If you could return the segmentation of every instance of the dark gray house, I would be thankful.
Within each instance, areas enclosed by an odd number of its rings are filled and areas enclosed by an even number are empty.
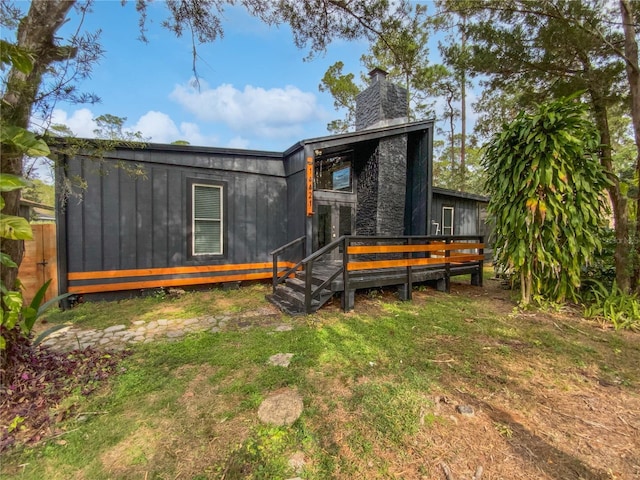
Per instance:
[[[58,210],[59,290],[89,297],[114,292],[272,278],[275,270],[293,267],[295,260],[280,259],[274,268],[270,252],[298,238],[304,256],[319,250],[343,235],[378,236],[424,236],[436,234],[479,234],[477,197],[431,188],[433,120],[406,123],[406,89],[387,82],[383,71],[373,70],[370,87],[358,96],[357,130],[353,133],[309,139],[297,143],[283,153],[175,145],[148,144],[141,148],[114,148],[99,163],[81,155],[61,159],[57,179],[78,175],[86,181],[86,190],[80,202],[72,200]],[[138,174],[133,176],[117,166],[123,163],[135,166]],[[448,225],[444,213],[452,218],[452,231],[443,231]],[[440,231],[434,231],[433,224],[440,224]]]

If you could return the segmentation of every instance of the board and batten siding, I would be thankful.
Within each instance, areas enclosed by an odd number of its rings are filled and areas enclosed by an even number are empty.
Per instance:
[[[69,198],[61,217],[65,223],[64,249],[66,268],[61,269],[61,282],[69,292],[81,294],[268,278],[272,275],[270,251],[287,242],[288,197],[281,157],[259,158],[218,155],[207,157],[174,152],[137,152],[128,150],[100,163],[80,157],[68,160],[67,175],[81,177],[87,184],[82,196]],[[190,207],[192,182],[223,186],[223,231],[224,251],[222,255],[192,255],[190,239],[191,220]],[[135,176],[117,166],[117,160],[135,156],[139,170]]]
[[[444,189],[434,188],[432,199],[431,217],[432,221],[438,223],[440,227],[440,234],[443,234],[442,228],[443,220],[443,207],[453,207],[454,211],[454,235],[478,235],[485,229],[480,224],[480,207],[485,204],[489,200],[478,196],[471,197],[470,195],[461,193],[457,196],[455,191],[444,193]],[[430,234],[435,234],[435,227],[431,226]]]

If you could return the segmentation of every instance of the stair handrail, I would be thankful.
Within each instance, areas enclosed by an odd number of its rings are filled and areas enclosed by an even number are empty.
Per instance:
[[[317,287],[314,289],[312,284],[313,272],[313,265],[316,260],[330,252],[340,245],[345,243],[346,236],[342,236],[321,248],[304,259],[301,262],[304,267],[305,273],[305,313],[309,314],[312,313],[311,306],[313,298],[319,295],[321,291],[337,277],[343,270],[346,267],[343,265],[330,277]]]
[[[306,255],[306,243],[305,245],[306,236],[301,236],[270,252],[273,259],[273,268],[272,287],[274,294],[277,286],[281,283],[299,268]],[[278,256],[283,252],[291,247],[296,246],[301,243],[303,244],[303,250],[302,259],[293,266],[286,270],[284,272],[280,277],[278,273]]]

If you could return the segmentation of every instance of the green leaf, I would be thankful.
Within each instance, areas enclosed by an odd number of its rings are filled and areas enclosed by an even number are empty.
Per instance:
[[[0,264],[8,268],[18,268],[18,266],[11,258],[8,254],[0,252]]]
[[[23,188],[31,185],[31,183],[22,177],[10,174],[6,174],[0,173],[0,191],[5,192]],[[4,208],[4,202],[3,205]]]
[[[0,144],[9,146],[21,153],[32,157],[47,156],[51,153],[49,148],[45,141],[39,138],[33,133],[21,127],[9,125],[5,125],[0,128]]]
[[[24,74],[29,74],[33,68],[33,56],[23,49],[15,45],[4,40],[0,40],[0,59],[3,64],[10,64]]]
[[[9,215],[4,215],[0,214],[0,237],[13,240],[29,240],[33,239],[33,235],[31,227],[29,223],[25,218]]]

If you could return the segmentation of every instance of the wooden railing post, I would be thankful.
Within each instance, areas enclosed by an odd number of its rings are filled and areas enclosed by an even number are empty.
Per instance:
[[[343,254],[343,283],[342,306],[344,312],[347,312],[353,309],[354,305],[353,306],[354,300],[350,291],[349,278],[349,272],[348,268],[349,262],[349,256],[348,251],[350,244],[350,239],[349,235],[344,237]]]
[[[451,240],[448,236],[445,240],[445,291],[450,294],[450,262],[451,258],[449,246],[451,245]]]
[[[483,285],[483,280],[484,274],[483,276],[484,262],[484,248],[480,248],[479,251],[479,255],[483,256],[479,263],[479,286],[482,287]],[[479,236],[480,243],[484,245],[484,236]]]
[[[278,282],[278,271],[277,264],[278,254],[274,252],[273,257],[273,268],[272,285],[272,289],[273,293],[275,293]]]
[[[407,280],[406,289],[407,289],[406,296],[406,300],[412,300],[412,287],[413,281],[412,270],[412,266],[408,264],[407,269]],[[405,258],[410,259],[412,258],[412,252],[405,252]],[[411,245],[413,240],[409,237],[407,240],[407,245]]]
[[[312,305],[312,291],[313,269],[313,258],[305,265],[305,314],[311,314],[312,312],[311,303]]]

